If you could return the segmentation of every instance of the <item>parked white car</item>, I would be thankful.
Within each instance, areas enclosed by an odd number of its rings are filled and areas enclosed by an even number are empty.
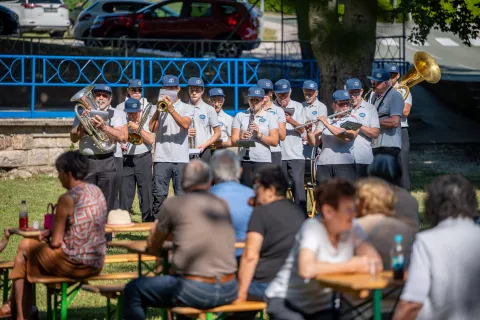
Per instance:
[[[63,37],[64,32],[68,30],[70,24],[69,17],[69,12],[67,7],[62,0],[17,0],[15,1],[0,1],[1,5],[6,7],[15,12],[19,16],[20,32],[21,33],[29,32],[42,33],[48,32],[52,37]]]
[[[92,4],[78,15],[73,30],[73,35],[75,39],[79,39],[88,37],[90,28],[93,24],[97,16],[115,13],[126,13],[135,12],[153,3],[152,2],[141,0],[98,0]]]

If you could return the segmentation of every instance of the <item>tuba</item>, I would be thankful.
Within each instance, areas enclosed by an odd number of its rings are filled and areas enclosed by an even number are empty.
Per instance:
[[[81,107],[85,110],[91,111],[92,110],[100,110],[96,103],[95,99],[93,95],[93,91],[94,85],[89,86],[84,88],[78,92],[71,98],[70,102],[77,102],[74,109],[77,118],[84,128],[86,134],[90,136],[93,142],[98,148],[106,153],[113,152],[116,148],[116,143],[113,143],[108,136],[108,135],[98,129],[93,125],[91,121],[91,117],[90,113],[86,113],[82,115],[78,113],[78,108]]]
[[[410,88],[419,83],[425,80],[426,81],[433,84],[437,83],[441,77],[441,73],[440,68],[434,59],[427,53],[422,51],[417,51],[414,55],[413,61],[414,67],[410,69],[407,73],[400,78],[395,89],[403,95],[403,99],[406,100],[410,92]]]
[[[139,145],[143,144],[144,140],[140,133],[151,112],[152,104],[149,103],[147,107],[145,109],[139,122],[139,126],[136,132],[130,133],[128,135],[128,142],[135,145]]]

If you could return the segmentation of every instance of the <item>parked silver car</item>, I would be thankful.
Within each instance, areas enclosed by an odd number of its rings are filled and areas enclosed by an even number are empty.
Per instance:
[[[76,39],[86,38],[89,34],[89,30],[97,16],[115,13],[124,13],[135,12],[153,3],[152,2],[141,0],[98,0],[92,4],[80,13],[77,18],[73,30],[73,37]]]
[[[54,37],[62,37],[65,31],[67,31],[70,25],[69,16],[69,12],[67,7],[62,0],[17,0],[13,1],[0,1],[1,5],[8,8],[17,14],[19,18],[20,29],[20,33],[31,32],[42,33],[47,32]]]

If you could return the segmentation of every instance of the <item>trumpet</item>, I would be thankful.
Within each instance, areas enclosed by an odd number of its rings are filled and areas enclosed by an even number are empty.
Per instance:
[[[81,114],[77,111],[79,107],[89,111],[94,110],[100,110],[94,98],[93,93],[94,85],[90,85],[77,92],[70,100],[72,102],[77,102],[74,109],[75,114],[79,121],[83,127],[86,134],[91,137],[92,141],[99,149],[106,153],[113,152],[116,148],[116,144],[111,141],[108,135],[96,128],[92,123],[92,119],[90,113]]]
[[[139,122],[139,126],[136,132],[130,133],[128,135],[128,142],[135,145],[140,145],[144,143],[144,140],[140,133],[148,118],[151,111],[152,106],[153,105],[149,103],[146,109],[145,109]]]
[[[338,112],[326,117],[328,119],[334,118],[335,117],[339,115],[345,114],[348,115],[353,111],[353,107],[349,107],[348,109]],[[303,128],[312,124],[315,124],[321,120],[318,119],[314,119],[316,120],[307,121],[305,124],[295,127],[296,130]],[[352,105],[352,102],[351,103]]]
[[[161,99],[163,100],[158,101],[156,105],[157,111],[162,112],[167,112],[168,110],[168,101],[165,99]]]

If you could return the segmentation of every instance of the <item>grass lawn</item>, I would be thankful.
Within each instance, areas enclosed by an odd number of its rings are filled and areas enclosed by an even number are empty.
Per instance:
[[[412,193],[420,204],[421,217],[423,218],[423,201],[425,188],[436,176],[449,172],[463,174],[476,186],[478,198],[480,202],[480,151],[459,146],[460,147],[426,148],[422,147],[417,150],[412,150],[411,163]],[[9,227],[18,225],[18,211],[21,200],[26,200],[28,204],[30,225],[36,220],[42,222],[47,206],[49,202],[55,203],[59,197],[64,191],[56,178],[43,176],[25,180],[20,179],[12,180],[0,180],[0,230]],[[104,310],[107,301],[102,297],[81,291],[69,309],[69,319],[104,319]],[[18,244],[21,238],[17,236],[12,236],[8,245],[4,252],[0,254],[0,260],[5,261],[14,260]],[[130,271],[136,271],[136,263],[126,263],[108,265],[103,269],[106,273]],[[43,313],[46,311],[45,288],[42,284],[37,287],[38,306]],[[114,240],[133,240],[144,239],[147,234],[117,234]],[[137,200],[135,199],[133,221],[141,221]],[[161,319],[158,310],[150,310],[150,319]],[[126,253],[122,250],[109,249],[108,254]],[[429,228],[424,222],[422,228]]]
[[[264,28],[263,33],[262,41],[277,41],[277,31],[273,29],[269,28]]]

